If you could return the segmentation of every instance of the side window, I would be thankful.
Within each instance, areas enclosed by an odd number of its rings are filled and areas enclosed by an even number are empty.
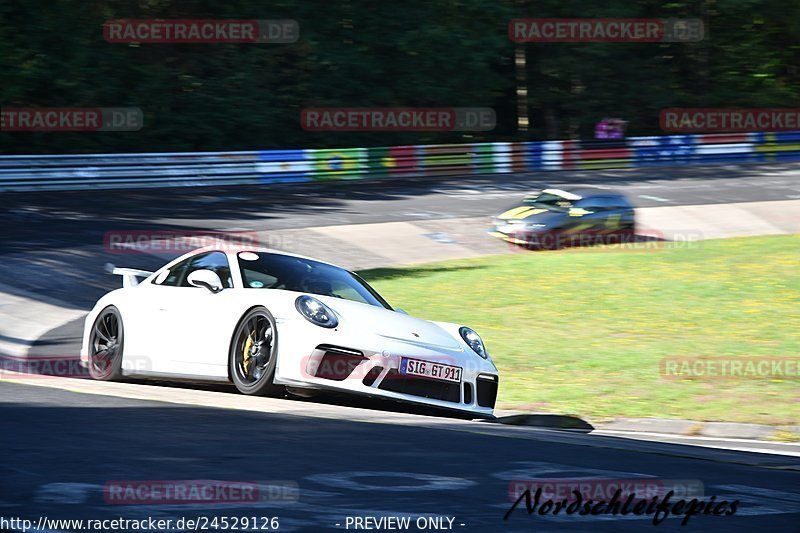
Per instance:
[[[617,203],[614,197],[608,196],[603,197],[598,197],[598,203],[601,211],[611,211],[615,209]]]
[[[265,288],[263,287],[271,288],[276,284],[278,280],[276,276],[257,270],[248,269],[244,263],[240,261],[240,267],[244,280],[245,288]]]
[[[170,269],[165,278],[163,274],[159,276],[160,282],[157,279],[157,284],[164,286],[179,286],[183,274],[187,266],[194,258],[189,258],[176,264]]]
[[[596,196],[592,197],[586,198],[576,204],[576,207],[582,208],[594,212],[599,212],[613,210],[615,207],[616,202],[612,197],[604,196]]]
[[[619,196],[616,196],[611,198],[612,205],[611,209],[616,210],[620,210],[629,209],[632,207],[627,200],[623,197]]]
[[[602,210],[598,204],[597,197],[588,197],[590,198],[585,198],[576,203],[574,207],[584,209],[589,211],[596,212]]]
[[[233,286],[231,274],[227,257],[223,252],[210,252],[191,257],[189,262],[180,276],[179,287],[193,287],[188,282],[188,276],[193,272],[197,270],[210,270],[216,273],[219,277],[222,283],[223,287],[232,288]]]
[[[185,259],[173,266],[166,275],[158,276],[164,280],[156,283],[162,286],[192,287],[187,280],[189,274],[195,270],[206,269],[214,271],[220,278],[224,287],[229,288],[233,287],[231,275],[227,259],[224,253],[220,252],[208,252]]]

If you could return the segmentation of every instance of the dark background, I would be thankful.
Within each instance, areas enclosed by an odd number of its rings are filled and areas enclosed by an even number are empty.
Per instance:
[[[597,6],[583,0],[407,0],[281,1],[67,0],[56,2],[13,1],[0,3],[0,104],[4,107],[141,107],[146,126],[138,132],[72,133],[0,133],[0,153],[81,153],[335,147],[592,137],[596,121],[609,116],[629,120],[628,135],[660,134],[659,110],[669,107],[798,107],[800,97],[800,2],[783,0],[607,1]],[[514,44],[507,35],[510,19],[545,17],[652,18],[700,18],[706,22],[706,39],[696,43],[624,43]],[[302,108],[327,106],[375,107],[493,107],[497,113],[497,129],[482,133],[305,132],[298,121]],[[109,44],[103,38],[103,21],[124,18],[293,19],[299,21],[301,38],[295,44]],[[530,127],[524,132],[517,128],[517,86],[526,86]],[[517,48],[525,52],[526,67],[518,71],[514,65]]]

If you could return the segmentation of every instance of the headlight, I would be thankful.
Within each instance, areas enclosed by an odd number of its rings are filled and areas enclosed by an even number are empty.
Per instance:
[[[320,301],[315,298],[305,295],[298,297],[295,302],[298,312],[315,325],[327,328],[334,328],[338,326],[338,320],[335,314],[330,308]]]
[[[462,338],[472,350],[482,358],[487,359],[488,353],[479,335],[473,330],[467,327],[461,327],[459,331]]]

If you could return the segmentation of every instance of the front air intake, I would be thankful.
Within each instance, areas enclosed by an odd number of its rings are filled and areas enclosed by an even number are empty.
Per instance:
[[[483,375],[479,375],[476,381],[477,391],[477,402],[480,407],[494,408],[496,401],[498,386],[498,378],[494,376]]]
[[[473,388],[471,384],[469,383],[464,383],[464,403],[468,405],[472,404],[473,398]]]
[[[314,374],[315,377],[337,381],[343,381],[351,375],[357,366],[367,359],[361,352],[354,350],[327,345],[320,345],[316,349],[324,352],[317,368]]]
[[[366,386],[371,387],[379,376],[383,370],[383,367],[377,366],[371,369],[366,375],[361,382]]]
[[[387,374],[379,386],[379,389],[421,397],[457,403],[460,401],[460,384],[448,382],[408,376],[399,373],[396,369],[392,369]]]

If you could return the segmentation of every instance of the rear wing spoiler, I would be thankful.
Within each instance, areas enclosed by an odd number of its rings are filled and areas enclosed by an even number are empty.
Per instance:
[[[128,268],[119,268],[111,263],[106,263],[104,269],[106,273],[114,275],[119,275],[123,277],[123,287],[125,288],[138,286],[141,277],[143,280],[153,274],[153,272],[143,270]]]

